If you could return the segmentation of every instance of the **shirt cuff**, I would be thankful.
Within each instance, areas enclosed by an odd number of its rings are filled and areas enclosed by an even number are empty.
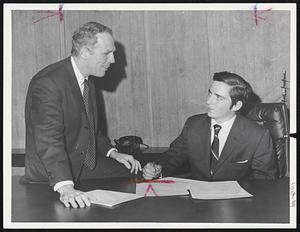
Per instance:
[[[114,151],[118,152],[119,151],[115,148],[111,148],[107,153],[106,157],[110,157],[111,152]]]
[[[55,184],[53,188],[55,190],[53,191],[57,191],[60,187],[67,185],[71,185],[70,184],[74,186],[74,182],[70,180],[65,180],[67,181],[62,181]]]

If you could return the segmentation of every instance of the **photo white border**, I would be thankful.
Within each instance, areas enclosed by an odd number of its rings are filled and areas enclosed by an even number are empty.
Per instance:
[[[70,223],[21,223],[11,222],[11,218],[12,214],[11,209],[11,176],[12,172],[11,153],[11,97],[12,75],[12,29],[11,14],[12,10],[58,10],[59,3],[49,4],[40,4],[3,4],[3,32],[4,37],[3,46],[4,50],[3,57],[3,78],[4,76],[3,85],[4,89],[3,96],[3,185],[4,192],[3,197],[3,222],[4,228],[193,228],[292,228],[296,228],[296,207],[290,207],[290,218],[291,220],[289,224],[278,223],[274,224],[266,223],[103,223],[99,222],[79,223],[74,222]],[[155,11],[167,11],[186,10],[193,11],[244,10],[253,10],[255,5],[257,6],[257,10],[269,8],[273,10],[286,10],[290,11],[291,18],[290,29],[291,27],[290,40],[290,133],[296,133],[296,81],[297,77],[296,68],[296,3],[258,3],[258,5],[254,3],[245,3],[235,4],[231,3],[221,4],[214,3],[214,4],[203,3],[191,4],[169,4],[165,3],[157,4],[100,4],[63,4],[63,11],[72,10],[99,10],[103,11],[107,10],[138,11],[136,10]],[[290,137],[290,183],[296,183],[296,139]]]

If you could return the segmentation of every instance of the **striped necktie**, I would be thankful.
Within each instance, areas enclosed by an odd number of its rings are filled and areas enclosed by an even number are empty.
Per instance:
[[[210,174],[213,175],[215,171],[217,163],[219,159],[219,140],[218,135],[221,128],[221,126],[217,124],[215,124],[214,127],[214,137],[213,142],[211,146],[211,154],[210,161],[211,159],[210,168]]]
[[[89,132],[90,132],[88,145],[84,162],[84,165],[89,168],[92,169],[95,167],[96,161],[95,142],[94,120],[93,109],[90,99],[89,88],[89,84],[87,79],[85,79],[84,82],[83,99],[87,115],[88,115],[89,127],[90,128]]]

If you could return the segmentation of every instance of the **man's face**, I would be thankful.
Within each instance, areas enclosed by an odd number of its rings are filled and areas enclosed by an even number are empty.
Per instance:
[[[213,81],[208,91],[207,100],[208,112],[208,116],[214,119],[219,123],[225,122],[229,119],[235,114],[235,110],[236,110],[235,106],[230,109],[232,102],[230,95],[230,91],[231,87],[225,83],[217,81]]]
[[[93,49],[89,49],[90,53],[87,59],[87,63],[88,69],[89,74],[94,76],[103,77],[108,68],[109,68],[110,64],[114,63],[115,61],[113,53],[115,49],[114,41],[111,35],[107,33],[100,33],[96,34],[97,39],[97,43],[95,44]]]

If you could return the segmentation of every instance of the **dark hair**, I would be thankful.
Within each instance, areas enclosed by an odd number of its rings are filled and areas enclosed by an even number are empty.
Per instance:
[[[247,103],[249,98],[253,93],[252,88],[248,82],[244,80],[241,76],[237,75],[237,74],[224,71],[225,72],[219,72],[214,74],[213,79],[215,81],[217,81],[225,83],[231,87],[230,91],[230,95],[232,102],[231,108],[234,105],[240,100],[243,104],[242,109]]]
[[[97,42],[97,39],[96,34],[101,33],[108,33],[112,36],[112,30],[109,28],[99,23],[95,22],[87,22],[79,27],[74,33],[72,37],[72,47],[71,54],[75,56],[79,54],[80,49],[84,46],[88,46],[92,48]]]

